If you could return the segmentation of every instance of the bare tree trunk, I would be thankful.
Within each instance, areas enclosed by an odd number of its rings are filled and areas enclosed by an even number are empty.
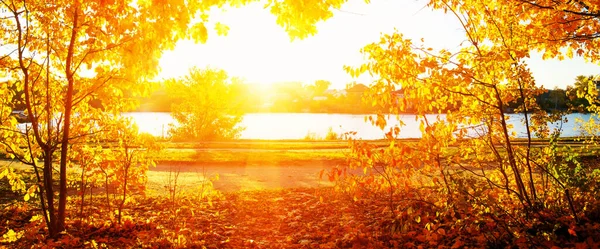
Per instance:
[[[117,219],[119,224],[121,224],[122,210],[123,209],[127,194],[128,177],[129,169],[131,165],[131,161],[129,152],[126,144],[125,146],[125,164],[124,171],[123,188],[122,199],[118,209],[118,217]]]
[[[519,193],[519,199],[524,200],[530,207],[532,203],[527,193],[517,165],[515,156],[510,139],[505,117],[504,116],[504,104],[502,103],[500,94],[498,88],[494,86],[495,93],[498,103],[498,107],[502,129],[505,141],[506,149],[509,162],[513,172]]]
[[[524,114],[525,122],[525,126],[527,134],[527,143],[526,158],[525,158],[529,176],[530,185],[530,189],[532,197],[535,202],[537,199],[537,195],[534,181],[532,171],[530,155],[531,151],[531,144],[532,140],[531,135],[531,130],[528,118],[528,110],[526,101],[523,89],[523,87],[520,80],[519,81],[519,88],[520,96],[523,101]]]
[[[83,166],[81,172],[81,181],[80,185],[81,193],[81,197],[80,216],[80,220],[83,220],[83,216],[85,197],[86,188],[85,177],[85,166]]]
[[[106,198],[106,202],[108,206],[108,212],[110,213],[112,208],[111,207],[110,200],[109,189],[108,178],[109,180],[108,173],[103,171],[103,172],[105,175],[105,188]]]
[[[95,188],[95,184],[91,184],[90,187],[90,201],[88,201],[92,204],[90,205],[94,205],[93,190]],[[89,208],[87,213],[88,215],[89,218]]]
[[[31,126],[34,133],[34,136],[37,144],[42,148],[44,156],[43,177],[43,184],[47,205],[47,214],[43,213],[48,221],[48,228],[50,236],[53,237],[58,234],[54,207],[52,172],[52,154],[53,150],[49,144],[44,142],[41,137],[39,130],[37,117],[34,115],[33,104],[31,99],[32,89],[29,71],[29,64],[26,64],[24,57],[25,48],[28,41],[29,29],[28,31],[29,14],[26,7],[24,12],[23,12],[13,8],[5,3],[4,3],[11,11],[14,16],[17,34],[17,52],[19,68],[23,75],[24,96],[28,117],[31,122]],[[21,22],[25,22],[25,26],[24,28]]]
[[[57,227],[59,232],[65,231],[65,223],[67,195],[67,176],[66,172],[70,130],[72,105],[73,96],[74,74],[72,68],[74,52],[74,48],[77,36],[78,16],[79,6],[76,6],[73,15],[73,26],[71,32],[71,36],[67,54],[66,62],[65,64],[66,68],[65,70],[68,83],[67,92],[65,98],[65,115],[63,133],[63,137],[61,143],[60,168],[59,194],[58,215]]]
[[[52,161],[51,154],[45,153],[43,173],[44,182],[46,198],[48,205],[48,217],[50,221],[49,232],[50,237],[55,237],[58,233],[57,229],[56,214],[54,204],[54,196],[52,176]]]
[[[46,73],[46,103],[47,125],[47,140],[48,146],[48,152],[52,152],[50,149],[51,139],[52,135],[51,124],[52,117],[50,97],[50,75],[49,71],[50,61],[50,44],[49,35],[47,34],[46,44],[47,48]],[[39,184],[41,184],[39,193],[41,205],[42,210],[47,227],[50,227],[49,215],[47,205],[44,200],[44,196],[47,192],[41,190],[43,186],[41,178],[37,167],[35,164],[35,160],[33,160],[35,172]],[[30,141],[27,139],[28,142],[30,153],[32,149]],[[47,160],[45,154],[44,156],[44,160]],[[48,205],[52,205],[49,202]],[[47,154],[53,154],[49,153]]]

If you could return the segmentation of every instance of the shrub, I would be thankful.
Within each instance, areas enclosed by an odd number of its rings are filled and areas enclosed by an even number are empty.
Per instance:
[[[325,137],[325,140],[339,140],[341,138],[339,134],[334,131],[332,127],[329,127],[329,129]]]

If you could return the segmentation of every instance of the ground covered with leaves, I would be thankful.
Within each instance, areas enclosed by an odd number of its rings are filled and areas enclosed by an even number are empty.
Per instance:
[[[409,201],[415,193],[408,193],[404,196],[405,204],[391,213],[387,202],[377,198],[362,198],[358,200],[329,188],[304,188],[279,190],[227,193],[211,201],[182,197],[175,203],[168,199],[159,197],[137,197],[136,205],[129,205],[122,223],[118,225],[114,219],[106,219],[106,207],[101,198],[95,198],[94,205],[86,208],[83,216],[68,220],[68,232],[56,240],[46,238],[43,220],[33,206],[22,203],[4,206],[0,212],[0,232],[4,235],[0,244],[0,248],[405,248],[430,247],[453,248],[507,247],[514,246],[594,248],[600,245],[600,224],[598,214],[591,213],[577,225],[565,225],[572,224],[568,217],[553,217],[542,214],[518,230],[523,233],[507,234],[500,226],[508,225],[490,215],[474,213],[467,216],[469,205],[455,205],[443,208],[423,201]],[[74,200],[70,210],[71,215],[80,212]],[[546,236],[536,236],[543,232]]]

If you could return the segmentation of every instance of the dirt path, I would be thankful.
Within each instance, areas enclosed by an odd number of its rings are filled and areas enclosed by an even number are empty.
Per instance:
[[[329,170],[332,166],[322,162],[317,162],[298,165],[201,165],[169,163],[170,164],[159,164],[155,168],[151,168],[148,174],[148,186],[151,191],[163,191],[169,182],[169,177],[173,180],[175,175],[179,170],[178,185],[183,190],[192,190],[200,188],[204,179],[212,179],[213,187],[217,190],[224,192],[290,188],[332,186],[332,183],[325,179],[319,179],[319,173],[323,170]]]
[[[224,192],[285,189],[287,188],[324,187],[334,185],[327,178],[325,174],[322,180],[319,176],[322,170],[329,171],[333,166],[331,162],[323,161],[307,161],[300,163],[289,164],[283,165],[267,165],[221,164],[217,165],[197,164],[186,162],[179,163],[175,162],[167,163],[160,163],[155,167],[151,167],[148,173],[147,190],[157,193],[164,192],[170,181],[172,183],[178,171],[177,184],[180,190],[193,192],[199,190],[206,180],[210,180],[214,189]],[[30,167],[16,163],[12,163],[12,167],[23,169],[30,169]],[[9,164],[9,161],[0,161],[0,165]]]

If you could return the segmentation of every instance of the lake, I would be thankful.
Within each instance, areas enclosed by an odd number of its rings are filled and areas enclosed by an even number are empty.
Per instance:
[[[357,132],[357,137],[364,139],[379,139],[384,138],[384,133],[378,128],[365,121],[365,115],[341,114],[297,113],[251,113],[245,115],[239,126],[245,127],[241,134],[240,139],[265,139],[269,140],[284,139],[303,139],[310,133],[322,138],[326,136],[330,128],[338,134],[353,131]],[[132,118],[139,127],[141,132],[146,132],[159,137],[167,137],[170,124],[177,124],[169,113],[147,112],[133,112],[123,114]],[[561,136],[566,137],[572,137],[582,135],[578,125],[575,121],[577,117],[587,121],[593,116],[589,114],[567,114],[568,122],[562,124],[563,132]],[[400,138],[418,138],[422,135],[419,129],[419,124],[415,119],[415,115],[400,115],[399,119],[407,125],[401,129]],[[522,122],[523,114],[508,114],[508,122],[513,125],[518,137],[527,137]],[[395,116],[391,116],[388,120],[388,125],[386,129],[399,123]],[[551,124],[551,128],[557,128],[560,124]],[[470,132],[474,135],[482,132],[474,130]],[[431,121],[437,115],[428,115]]]

